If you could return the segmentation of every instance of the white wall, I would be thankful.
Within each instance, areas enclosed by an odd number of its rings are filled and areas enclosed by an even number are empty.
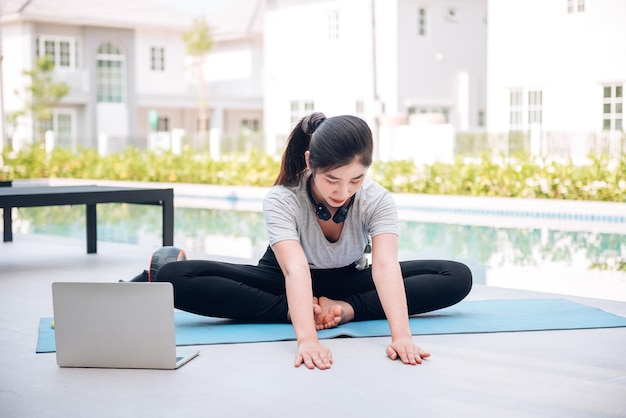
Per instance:
[[[333,1],[275,0],[267,2],[265,18],[265,55],[266,71],[264,94],[265,124],[268,141],[285,136],[291,131],[289,100],[307,100],[315,102],[315,109],[330,116],[343,113],[356,113],[356,100],[363,101],[365,109],[363,116],[373,128],[374,117],[381,114],[393,117],[406,114],[409,105],[444,106],[451,108],[451,123],[457,126],[463,122],[463,127],[476,126],[478,121],[478,111],[486,108],[485,83],[486,26],[485,22],[486,0],[452,0],[445,3],[408,0],[339,0]],[[426,39],[417,39],[417,15],[418,7],[428,7],[430,35]],[[327,14],[331,10],[339,10],[339,40],[329,40]],[[376,83],[374,83],[373,64],[372,5],[375,11],[376,44]],[[459,12],[457,21],[448,22],[444,14],[451,6]],[[375,89],[379,96],[380,104],[375,101]],[[459,109],[466,111],[462,116]]]
[[[398,1],[375,1],[376,46],[376,89],[381,103],[383,103],[387,114],[394,115],[400,113],[399,104],[400,100],[398,91],[399,83],[399,47],[398,49],[400,35],[407,36],[399,29],[398,20],[400,16],[398,9]]]
[[[205,78],[208,88],[207,92],[211,101],[218,103],[228,101],[232,102],[228,106],[238,106],[233,100],[239,103],[239,107],[246,108],[262,109],[263,83],[263,41],[260,37],[252,36],[224,42],[216,43],[214,49],[207,54],[205,65]]]
[[[182,32],[143,29],[135,32],[136,62],[136,87],[138,94],[186,94],[188,84],[185,76],[185,67],[186,47],[182,37]],[[151,47],[164,47],[165,53],[165,71],[155,71],[151,69]]]
[[[268,5],[265,16],[264,37],[266,71],[264,89],[265,127],[269,144],[278,136],[287,135],[292,128],[289,104],[291,100],[306,100],[315,102],[315,110],[324,112],[328,116],[347,113],[355,114],[357,100],[362,100],[371,107],[373,92],[372,83],[371,12],[370,3],[359,0],[295,2],[277,0]],[[328,24],[327,13],[333,10],[339,10],[339,39],[328,39]]]
[[[567,14],[567,1],[527,0],[523,2],[512,0],[489,0],[488,71],[488,130],[498,132],[507,131],[509,126],[509,88],[539,89],[543,90],[543,129],[557,131],[599,131],[602,126],[602,84],[626,81],[626,55],[624,45],[626,37],[626,2],[619,0],[603,0],[585,1],[585,13]]]
[[[129,129],[129,117],[128,106],[123,103],[98,103],[96,112],[97,122],[97,126],[99,127],[98,136],[105,135],[109,138],[124,139],[130,134]]]
[[[455,130],[450,124],[434,124],[432,125],[419,125],[385,126],[381,127],[380,134],[380,144],[379,157],[381,161],[410,160],[418,164],[432,164],[436,162],[452,163],[454,159],[453,151]]]
[[[26,23],[17,23],[13,24],[3,24],[2,28],[3,66],[3,90],[5,110],[7,113],[23,109],[24,105],[24,88],[27,83],[22,71],[32,69],[32,57],[34,53],[32,46],[33,39],[32,34],[32,24]],[[19,91],[17,96],[14,91]]]
[[[485,80],[486,62],[486,38],[487,32],[485,0],[452,0],[444,2],[427,2],[407,0],[399,0],[397,23],[398,31],[398,87],[398,111],[405,113],[409,105],[426,106],[442,106],[451,108],[450,123],[459,128],[476,127],[478,122],[478,111],[486,108]],[[418,36],[418,8],[425,8],[427,12],[427,35],[423,37]],[[449,13],[452,9],[455,14],[453,19]],[[459,109],[459,99],[464,101]]]

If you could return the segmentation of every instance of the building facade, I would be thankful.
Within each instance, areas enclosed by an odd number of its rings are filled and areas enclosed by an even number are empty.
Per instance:
[[[486,0],[457,0],[424,2],[419,0],[266,0],[265,5],[264,48],[265,60],[264,104],[266,133],[269,152],[281,147],[289,131],[298,119],[314,110],[323,112],[330,116],[345,113],[361,116],[373,127],[381,149],[387,149],[406,135],[400,127],[433,122],[457,129],[476,129],[484,126],[486,103]],[[422,147],[413,143],[415,150]]]
[[[214,153],[263,149],[273,154],[281,151],[290,130],[301,117],[315,110],[329,115],[354,114],[364,118],[373,129],[380,159],[450,159],[463,133],[478,133],[493,151],[529,150],[537,155],[582,159],[592,150],[617,154],[626,148],[623,130],[623,91],[626,78],[626,56],[620,41],[626,38],[626,3],[619,0],[530,0],[523,2],[504,0],[239,0],[231,6],[206,16],[215,42],[212,50],[206,55],[200,78],[187,54],[182,34],[191,28],[192,16],[173,10],[154,0],[111,1],[32,0],[4,0],[2,11],[2,110],[7,115],[24,108],[28,100],[23,70],[30,70],[38,56],[47,55],[55,59],[54,79],[67,83],[71,91],[55,107],[48,127],[59,147],[98,147],[104,152],[118,151],[127,145],[180,149],[184,145]],[[23,117],[18,123],[3,127],[5,144],[29,143],[33,138],[33,122]],[[201,138],[198,108],[202,90],[209,110],[208,136]]]
[[[488,131],[493,134],[502,133],[520,137],[535,154],[584,160],[589,152],[605,152],[613,155],[626,151],[626,144],[623,133],[624,125],[623,91],[626,80],[626,55],[623,41],[626,37],[626,2],[618,0],[571,0],[553,1],[529,0],[522,2],[511,0],[489,0],[488,52],[487,67],[488,78],[487,117]]]
[[[258,10],[251,8],[248,23],[241,30],[226,19],[221,20],[214,33],[214,49],[202,68],[210,121],[205,128],[209,135],[199,139],[199,86],[182,35],[192,27],[192,17],[151,0],[110,0],[105,3],[93,0],[77,2],[68,0],[5,0],[2,11],[2,108],[7,120],[11,120],[10,115],[25,108],[30,99],[27,89],[29,82],[22,71],[32,69],[37,57],[48,56],[55,61],[53,80],[69,85],[69,92],[52,110],[52,117],[44,127],[56,146],[99,148],[103,153],[122,150],[125,146],[180,148],[185,145],[208,150],[213,142],[213,151],[220,152],[219,144],[226,138],[239,138],[262,130],[261,82],[254,80],[260,76],[252,69],[261,66],[260,57],[259,31],[253,23]],[[33,119],[26,115],[3,126],[3,144],[18,148],[33,142],[36,136]],[[223,68],[233,67],[233,60],[238,68],[230,73]]]

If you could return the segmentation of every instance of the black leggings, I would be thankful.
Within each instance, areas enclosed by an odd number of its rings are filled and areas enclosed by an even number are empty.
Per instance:
[[[156,281],[172,283],[174,288],[174,302],[176,308],[201,315],[226,318],[249,322],[288,322],[287,315],[288,309],[285,289],[284,276],[270,248],[256,266],[201,260],[192,260],[169,263],[160,268],[156,276]],[[450,306],[462,300],[471,291],[472,277],[470,269],[462,263],[443,260],[417,260],[400,262],[401,269],[406,291],[409,315],[427,312]],[[354,309],[356,321],[379,319],[384,319],[385,315],[372,279],[371,268],[359,271],[352,266],[335,269],[311,270],[314,296],[347,301]]]

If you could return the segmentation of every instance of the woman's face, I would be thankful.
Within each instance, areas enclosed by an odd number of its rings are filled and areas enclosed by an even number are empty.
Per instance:
[[[366,176],[368,168],[360,163],[359,159],[355,158],[350,164],[327,171],[316,170],[312,182],[312,192],[317,202],[336,208],[343,206],[358,190],[361,186]]]

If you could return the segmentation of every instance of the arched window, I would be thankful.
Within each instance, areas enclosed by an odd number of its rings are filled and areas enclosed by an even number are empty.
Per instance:
[[[97,98],[98,102],[111,102],[118,103],[123,102],[124,96],[124,57],[119,48],[111,43],[106,43],[99,46],[97,57]]]

